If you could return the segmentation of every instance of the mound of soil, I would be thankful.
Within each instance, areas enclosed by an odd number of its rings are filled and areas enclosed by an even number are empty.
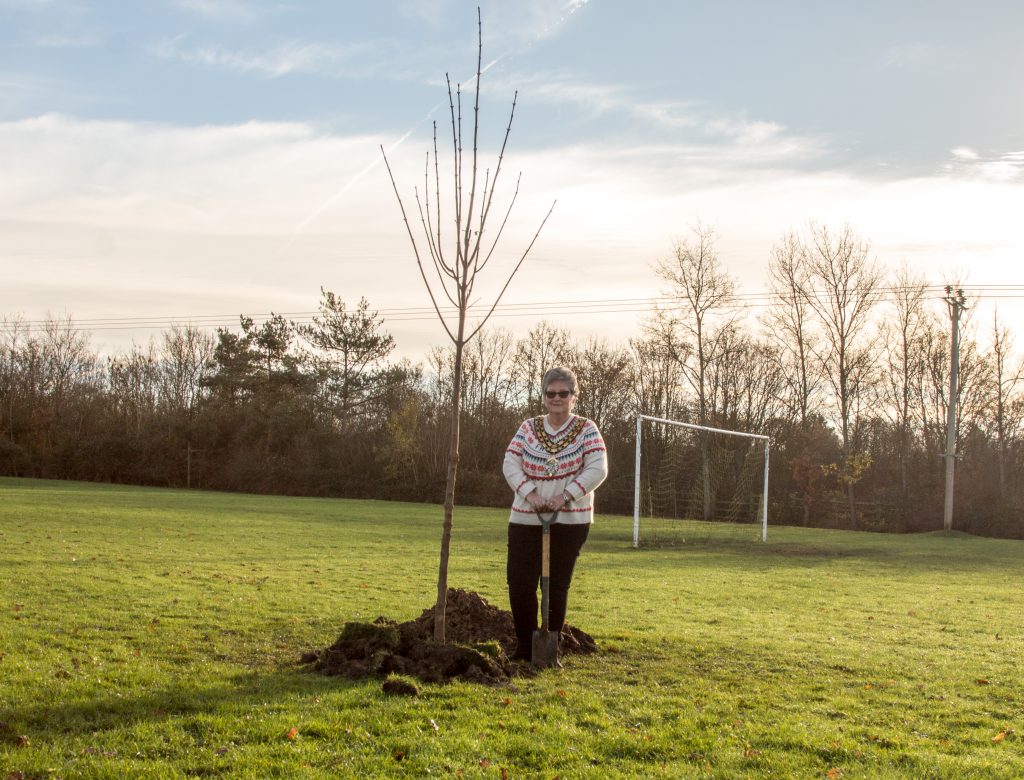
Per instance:
[[[381,616],[371,623],[347,622],[340,636],[330,647],[304,655],[302,660],[321,673],[355,678],[396,674],[412,676],[426,682],[439,682],[456,679],[494,684],[506,681],[513,676],[533,674],[535,670],[531,664],[512,661],[509,656],[515,650],[516,642],[511,613],[491,605],[476,592],[449,588],[446,612],[446,644],[440,645],[433,641],[434,622],[433,607],[426,608],[418,618],[402,623]],[[598,647],[590,635],[566,623],[560,638],[561,653],[597,653]]]

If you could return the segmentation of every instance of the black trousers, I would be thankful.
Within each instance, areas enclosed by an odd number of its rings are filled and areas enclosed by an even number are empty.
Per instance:
[[[528,646],[532,639],[532,633],[538,626],[538,590],[542,569],[542,528],[538,526],[510,523],[508,533],[507,577],[510,604],[518,641]],[[551,525],[550,578],[549,595],[550,601],[549,630],[561,631],[566,615],[568,594],[576,561],[589,533],[590,524],[557,524]]]

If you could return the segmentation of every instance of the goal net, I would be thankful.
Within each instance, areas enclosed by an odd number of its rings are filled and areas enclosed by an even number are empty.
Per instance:
[[[636,431],[633,546],[684,544],[703,541],[734,539],[767,541],[767,499],[769,464],[769,438],[764,435],[713,428],[639,414]]]

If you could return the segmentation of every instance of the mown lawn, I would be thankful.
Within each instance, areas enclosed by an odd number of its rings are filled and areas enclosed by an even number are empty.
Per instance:
[[[632,550],[630,520],[601,516],[579,565],[569,620],[595,635],[605,652],[595,657],[566,659],[566,668],[497,688],[466,684],[423,686],[419,698],[388,697],[374,680],[355,682],[314,675],[296,663],[301,651],[330,644],[348,619],[412,618],[433,601],[441,511],[437,507],[397,503],[286,498],[0,479],[0,777],[357,777],[376,776],[596,778],[627,777],[1024,777],[1024,543],[953,535],[897,536],[774,527],[768,544],[706,541],[669,549]],[[458,509],[450,580],[504,607],[504,510]]]

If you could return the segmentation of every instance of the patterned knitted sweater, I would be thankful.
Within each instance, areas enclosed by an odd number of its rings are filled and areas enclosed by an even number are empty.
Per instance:
[[[522,423],[506,450],[503,467],[504,477],[515,493],[510,515],[510,522],[531,525],[540,525],[540,521],[524,497],[536,489],[541,497],[547,499],[567,491],[573,498],[558,515],[558,522],[566,524],[586,524],[594,521],[593,491],[607,478],[608,469],[605,443],[595,423],[588,419],[572,415],[558,430],[549,427],[546,416],[528,419]]]

